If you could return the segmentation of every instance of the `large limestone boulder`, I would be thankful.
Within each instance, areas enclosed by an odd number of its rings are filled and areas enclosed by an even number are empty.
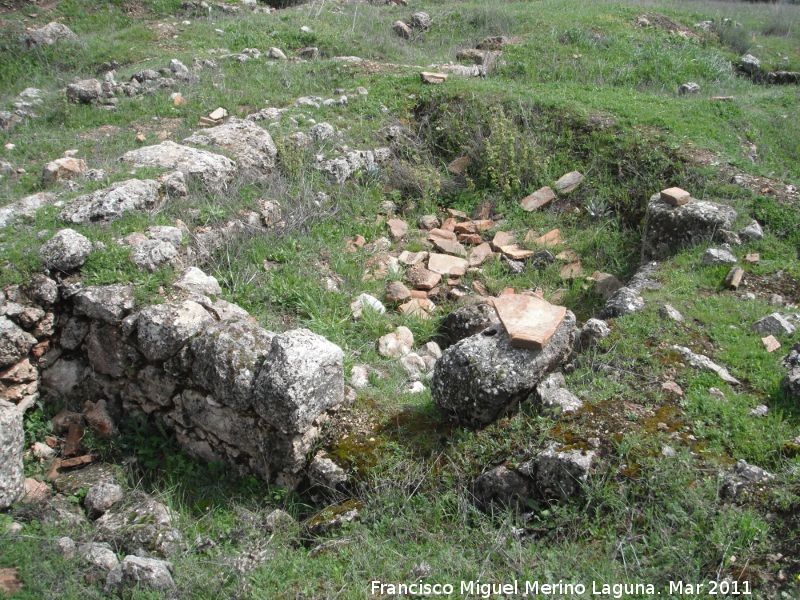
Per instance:
[[[62,229],[40,248],[40,256],[48,269],[67,272],[82,267],[92,250],[92,244],[86,237],[71,229]]]
[[[139,314],[137,329],[138,343],[140,350],[146,358],[152,361],[163,361],[174,355],[192,338],[214,323],[214,320],[201,305],[193,301],[188,300],[178,304],[164,304],[146,307]]]
[[[215,401],[240,411],[249,411],[252,407],[254,381],[265,358],[269,352],[275,334],[267,331],[256,324],[241,320],[219,322],[213,325],[192,341],[190,346],[194,357],[192,368],[192,379],[194,384],[213,394]]]
[[[254,404],[255,411],[274,427],[286,435],[307,431],[317,417],[343,400],[344,386],[343,352],[338,346],[306,329],[297,329],[275,336],[272,340],[270,350],[257,377]]]
[[[4,367],[15,364],[27,356],[29,351],[37,342],[33,336],[23,330],[12,321],[4,316],[0,316],[0,367]]]
[[[656,194],[650,198],[647,209],[641,256],[643,262],[664,259],[684,247],[713,241],[728,242],[734,235],[732,231],[737,214],[734,209],[726,205],[690,198],[688,203],[678,206],[673,206],[662,198],[661,194]]]
[[[0,399],[0,509],[7,508],[23,493],[25,480],[22,457],[24,446],[23,417],[16,406]]]
[[[125,153],[120,160],[136,167],[150,166],[181,171],[188,178],[198,179],[209,189],[213,191],[223,191],[236,170],[236,163],[226,157],[203,150],[177,144],[170,141],[165,141],[160,144],[136,149]]]
[[[160,184],[154,180],[138,180],[134,179],[115,183],[103,190],[99,190],[87,195],[81,196],[73,200],[59,213],[59,218],[65,221],[76,224],[86,224],[94,222],[110,222],[120,218],[129,212],[154,208],[159,204],[160,198],[159,192]]]
[[[228,121],[221,125],[197,132],[184,140],[186,144],[202,145],[220,148],[229,151],[236,157],[236,161],[239,171],[251,178],[263,178],[268,175],[274,170],[276,163],[277,149],[269,133],[254,122],[231,117]]]
[[[436,363],[431,388],[434,401],[449,417],[458,422],[474,425],[485,425],[494,421],[523,401],[533,392],[538,383],[569,356],[574,342],[576,321],[574,314],[568,311],[550,340],[541,350],[513,348],[505,329],[501,324],[490,327],[451,346]]]
[[[55,194],[47,192],[41,192],[25,197],[18,201],[6,205],[0,208],[0,228],[4,228],[16,219],[21,217],[26,218],[33,218],[37,210],[43,207],[55,203],[58,198]]]

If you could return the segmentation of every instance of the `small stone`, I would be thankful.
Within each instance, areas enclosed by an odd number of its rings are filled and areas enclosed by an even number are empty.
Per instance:
[[[420,217],[417,224],[419,228],[423,230],[430,231],[438,228],[441,223],[439,218],[435,215],[425,215]]]
[[[76,269],[83,265],[92,250],[92,244],[86,237],[71,229],[62,229],[40,248],[40,256],[48,269],[66,272]]]
[[[662,318],[666,318],[676,322],[683,322],[684,318],[681,313],[669,304],[665,304],[659,309],[658,313]]]
[[[351,370],[350,384],[357,390],[361,390],[366,389],[369,385],[369,367],[365,365],[354,365]]]
[[[556,189],[558,193],[564,195],[576,189],[582,182],[584,178],[583,174],[577,171],[572,171],[562,176],[555,184]]]
[[[544,206],[556,198],[555,194],[549,186],[545,186],[522,199],[520,202],[521,207],[526,211],[531,212]]]
[[[403,264],[407,266],[411,266],[418,265],[424,263],[428,259],[429,253],[424,251],[420,252],[413,253],[408,251],[403,251],[398,257],[398,261]]]
[[[677,456],[677,452],[671,446],[665,445],[663,445],[661,451],[662,455],[666,458],[672,458],[676,456]]]
[[[415,289],[424,290],[431,290],[438,284],[442,277],[442,275],[429,270],[421,265],[412,266],[406,273],[405,277]]]
[[[736,257],[729,251],[724,249],[707,249],[702,258],[701,263],[705,265],[716,265],[735,264],[737,261]]]
[[[124,498],[124,490],[120,485],[110,482],[101,482],[92,486],[88,489],[84,498],[84,505],[94,517],[99,516],[106,512],[115,504]]]
[[[365,293],[362,293],[354,299],[350,306],[352,316],[356,319],[361,318],[365,309],[371,310],[379,314],[384,314],[386,310],[385,306],[375,297]]]
[[[662,200],[672,206],[681,206],[687,204],[691,197],[690,193],[678,187],[666,188],[660,192],[661,201]]]
[[[467,156],[462,156],[455,159],[447,165],[447,170],[451,175],[458,176],[463,175],[467,168],[471,163],[471,159]]]
[[[392,26],[393,31],[400,37],[404,39],[410,39],[413,34],[411,27],[403,21],[398,20],[393,23]],[[424,82],[424,76],[423,79]]]
[[[757,406],[750,410],[749,415],[752,416],[762,418],[766,416],[770,410],[766,405],[762,404]]]
[[[695,82],[690,82],[683,84],[679,87],[678,92],[679,95],[686,95],[698,93],[700,90],[700,86]]]
[[[565,280],[571,280],[580,277],[583,273],[582,269],[582,265],[580,261],[575,261],[567,264],[563,266],[560,270],[560,277]]]
[[[533,241],[536,246],[546,248],[551,248],[562,244],[563,242],[559,229],[554,229]]]
[[[228,111],[222,107],[218,107],[218,108],[211,112],[207,117],[215,121],[223,119],[228,116]]]
[[[534,255],[534,251],[525,249],[516,244],[510,244],[512,245],[503,246],[499,249],[505,257],[513,261],[522,261]]]
[[[468,261],[465,259],[447,255],[434,253],[430,255],[428,262],[428,269],[433,272],[442,275],[449,275],[460,276],[464,275],[468,266]]]
[[[725,282],[726,287],[734,290],[738,290],[745,272],[741,267],[735,266],[730,271],[726,277]]]
[[[751,264],[758,264],[760,261],[760,254],[758,253],[748,253],[745,258],[745,262],[747,262]]]
[[[393,358],[400,358],[410,353],[414,343],[413,333],[407,328],[401,325],[393,332],[385,335],[380,338],[378,342],[378,353],[382,356]]]
[[[761,341],[765,348],[766,348],[767,352],[771,353],[775,351],[781,347],[780,343],[773,335],[769,335],[769,336],[762,338]]]
[[[439,239],[434,239],[432,242],[435,249],[448,254],[459,256],[466,256],[466,250],[462,244],[456,241],[450,241]]]
[[[437,228],[429,231],[427,239],[433,243],[442,241],[449,242],[457,242],[457,236],[454,231],[449,231],[445,229],[441,228]]]
[[[589,280],[594,282],[595,286],[595,292],[602,298],[606,300],[624,285],[622,283],[618,278],[611,274],[596,271],[590,276]]]
[[[440,84],[446,81],[448,77],[448,75],[444,73],[436,72],[421,72],[420,74],[422,82],[426,84],[434,84],[432,85]]]
[[[54,184],[60,182],[68,181],[86,174],[87,170],[86,164],[84,160],[71,157],[63,157],[55,160],[46,164],[43,171],[42,182],[45,186]]]
[[[492,248],[488,242],[485,242],[472,249],[469,255],[468,262],[469,267],[477,267],[483,264],[487,259],[493,255]]]
[[[385,298],[386,302],[392,304],[400,304],[405,302],[411,298],[411,291],[401,282],[397,281],[389,282],[386,287]]]
[[[514,244],[515,240],[514,236],[510,233],[505,231],[498,231],[495,235],[491,243],[491,247],[496,251],[500,252],[503,246],[510,246]]]
[[[661,389],[664,391],[674,395],[678,397],[683,397],[684,393],[680,386],[674,381],[668,380],[662,384]]]
[[[763,239],[764,235],[761,227],[758,222],[754,220],[740,232],[740,237],[748,241],[755,241]]]

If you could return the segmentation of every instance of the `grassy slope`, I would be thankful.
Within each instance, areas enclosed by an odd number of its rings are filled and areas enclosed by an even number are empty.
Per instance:
[[[567,376],[569,385],[591,408],[560,422],[523,411],[480,431],[454,429],[442,422],[428,394],[406,395],[399,366],[376,355],[375,339],[400,324],[409,325],[420,342],[432,338],[437,324],[393,315],[355,323],[349,319],[348,300],[363,290],[380,295],[383,283],[361,281],[366,256],[343,252],[345,238],[359,233],[372,240],[384,232],[375,219],[388,177],[409,221],[446,205],[468,210],[487,198],[507,217],[504,227],[519,232],[561,227],[568,247],[580,253],[588,273],[596,268],[627,276],[636,267],[642,202],[666,185],[681,185],[701,197],[726,200],[766,225],[768,237],[746,250],[762,252],[762,263],[747,270],[778,290],[777,272],[798,278],[797,209],[731,185],[714,170],[678,162],[688,148],[706,150],[750,173],[796,183],[800,177],[796,87],[764,88],[732,75],[729,63],[738,55],[708,35],[692,41],[633,23],[641,12],[664,14],[685,24],[730,16],[754,34],[744,40],[768,67],[800,69],[797,28],[782,36],[760,35],[777,21],[798,24],[798,9],[739,3],[653,2],[644,7],[612,2],[415,3],[408,8],[313,3],[271,15],[209,19],[179,16],[174,2],[151,2],[144,14],[127,14],[125,3],[97,4],[63,0],[35,22],[61,17],[82,39],[69,47],[24,54],[12,40],[22,27],[14,14],[1,21],[7,34],[0,62],[0,102],[5,104],[31,84],[49,92],[40,119],[0,134],[0,145],[13,142],[16,150],[2,157],[28,173],[0,180],[0,197],[10,201],[40,190],[40,168],[69,147],[114,181],[130,176],[115,161],[143,130],[152,144],[163,128],[179,141],[193,130],[198,118],[220,105],[243,114],[265,106],[285,106],[303,94],[331,97],[335,88],[367,87],[371,93],[343,107],[294,112],[304,130],[310,118],[335,124],[351,147],[364,148],[385,144],[380,131],[400,123],[410,132],[405,154],[415,185],[405,190],[389,172],[330,190],[329,218],[310,219],[286,236],[241,241],[207,266],[226,286],[226,294],[275,330],[303,325],[343,346],[348,365],[367,362],[385,373],[349,412],[378,427],[353,432],[345,444],[332,433],[324,446],[354,473],[353,496],[363,503],[362,521],[332,535],[354,541],[313,557],[291,530],[270,539],[266,563],[244,576],[232,569],[230,556],[265,543],[260,519],[274,506],[285,506],[299,516],[310,514],[308,500],[253,481],[232,480],[182,456],[156,429],[130,427],[108,455],[138,453],[146,487],[159,490],[181,514],[188,540],[207,536],[219,543],[210,553],[177,557],[175,575],[185,597],[364,597],[370,580],[409,581],[412,567],[426,560],[434,569],[429,581],[538,579],[613,582],[697,581],[728,577],[750,581],[758,597],[790,590],[797,563],[774,563],[775,553],[798,556],[799,462],[784,443],[800,434],[800,413],[779,394],[780,359],[791,340],[775,355],[766,354],[746,324],[774,310],[762,299],[747,303],[720,289],[724,269],[697,267],[703,248],[687,250],[661,266],[662,290],[647,293],[648,310],[613,322],[613,335]],[[137,280],[141,302],[158,300],[157,289],[173,276],[168,270],[147,277],[132,270],[111,241],[153,223],[205,224],[227,218],[261,197],[278,197],[296,220],[308,216],[310,193],[327,186],[303,161],[309,156],[283,151],[284,179],[259,186],[243,183],[223,198],[195,195],[185,203],[81,232],[108,245],[83,268],[86,283]],[[532,506],[532,520],[524,526],[513,513],[485,515],[470,503],[469,484],[486,466],[523,460],[548,440],[580,443],[599,436],[602,458],[581,501],[563,506]],[[190,63],[211,48],[280,47],[290,52],[307,45],[319,46],[324,59],[307,64],[223,63],[220,72],[204,71],[199,84],[182,89],[190,104],[174,108],[166,93],[121,102],[116,113],[66,104],[57,91],[75,77],[89,77],[106,61],[118,60],[118,81],[145,67],[162,67],[173,57]],[[98,587],[74,566],[58,559],[53,542],[66,530],[30,521],[23,538],[3,539],[0,566],[20,566],[28,588],[23,597],[102,597]],[[520,39],[503,54],[506,64],[486,80],[452,80],[439,89],[423,88],[413,66],[453,61],[456,50],[498,33]],[[59,226],[54,209],[1,234],[2,282],[21,282],[39,268],[36,249]],[[548,295],[564,287],[566,303],[586,319],[600,304],[579,282],[564,286],[555,267],[512,276],[497,262],[487,266],[481,280],[492,290],[541,286]],[[717,473],[741,458],[779,474],[773,486],[735,503],[719,502]],[[531,216],[516,207],[517,198],[575,168],[587,173],[587,183],[568,201]],[[438,186],[444,163],[463,151],[495,148],[500,158],[472,171],[473,189],[454,191]],[[714,356],[747,384],[736,391],[709,375],[680,367],[670,344],[684,344]],[[387,26],[413,9],[430,12],[434,28],[411,44],[396,39]],[[396,66],[367,69],[328,62],[326,56],[353,54]],[[569,212],[596,198],[610,209],[599,220]],[[343,277],[340,293],[324,292],[317,275],[323,267]],[[688,318],[684,325],[664,322],[655,311],[668,300]],[[666,396],[659,385],[671,376],[687,394],[679,400]],[[689,80],[701,84],[699,96],[677,97],[676,88]],[[28,420],[32,438],[47,430],[38,413]],[[749,417],[749,409],[762,402],[772,410],[764,420]],[[295,130],[286,117],[273,133],[277,140]],[[759,148],[755,164],[747,158],[745,141]],[[708,102],[711,95],[734,95],[731,103]],[[508,159],[512,153],[536,158],[522,165]],[[531,534],[518,542],[511,529],[522,526]],[[664,443],[678,451],[674,459],[661,457]],[[590,124],[598,115],[613,123],[605,128]],[[489,174],[503,165],[513,166],[504,177]],[[722,402],[708,393],[710,386],[724,390]],[[166,35],[155,23],[173,24]]]

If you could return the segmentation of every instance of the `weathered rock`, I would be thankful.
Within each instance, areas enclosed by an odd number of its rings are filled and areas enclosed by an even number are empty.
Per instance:
[[[610,329],[605,321],[593,318],[588,320],[580,330],[576,337],[574,350],[577,352],[583,352],[595,347],[600,340],[604,339],[610,335]]]
[[[73,103],[90,104],[95,104],[100,102],[103,97],[103,93],[102,86],[100,81],[94,78],[77,81],[67,86],[66,91],[66,96],[68,101]]]
[[[74,296],[74,312],[78,315],[82,315],[111,324],[119,324],[126,315],[133,309],[135,304],[134,295],[134,286],[118,284],[107,286],[94,286],[83,289]]]
[[[572,349],[575,335],[575,316],[568,310],[563,320],[548,344],[541,350],[520,349],[512,347],[502,325],[496,325],[457,343],[446,350],[436,364],[431,385],[433,399],[446,415],[459,422],[477,425],[485,425],[495,420],[527,398],[542,379],[568,357]]]
[[[525,210],[529,212],[533,211],[544,206],[556,198],[555,194],[549,186],[545,186],[522,199],[520,202],[521,207]]]
[[[163,361],[174,355],[193,337],[198,334],[213,323],[213,319],[201,305],[195,302],[188,300],[178,304],[165,304],[146,307],[139,315],[137,332],[139,349],[150,361]]]
[[[285,434],[301,433],[306,431],[321,414],[342,402],[344,394],[343,352],[339,347],[324,338],[305,329],[297,329],[275,336],[272,340],[270,350],[256,379],[254,405],[255,411],[274,427]]]
[[[81,196],[73,200],[59,213],[59,218],[70,223],[81,224],[86,224],[94,222],[110,222],[120,218],[129,212],[152,209],[157,207],[160,201],[160,184],[154,180],[139,180],[133,179],[115,183],[103,190],[99,190],[87,195]]]
[[[62,229],[40,248],[40,255],[47,269],[66,272],[82,267],[92,250],[92,244],[86,237],[71,229]]]
[[[735,210],[728,206],[691,198],[688,203],[681,206],[673,206],[663,200],[659,193],[650,198],[647,209],[642,247],[642,261],[663,259],[682,248],[687,246],[716,241],[723,242],[727,241],[727,236],[722,232],[731,230],[737,215]]]
[[[32,300],[41,306],[46,308],[51,306],[57,302],[59,297],[58,287],[55,281],[41,274],[35,274],[32,278],[30,283],[27,288],[27,293]]]
[[[468,266],[468,260],[454,256],[433,253],[429,255],[428,266],[428,270],[441,275],[460,276],[464,275]]]
[[[24,490],[24,481],[25,481],[22,457],[24,448],[23,416],[16,406],[0,399],[0,510],[8,507],[20,497]]]
[[[332,460],[326,457],[318,455],[312,460],[308,470],[309,481],[311,485],[329,494],[334,494],[337,492],[344,491],[344,487],[347,481],[347,476],[343,469]]]
[[[396,304],[400,304],[408,301],[411,297],[411,292],[402,282],[394,281],[387,284],[386,288],[385,297],[387,303]]]
[[[576,396],[566,389],[566,383],[561,373],[551,373],[540,382],[536,388],[536,392],[540,405],[540,409],[543,413],[556,415],[564,413],[574,412],[578,410],[583,406],[583,402]]]
[[[402,239],[407,235],[409,227],[408,223],[406,221],[399,219],[391,219],[387,221],[391,238],[396,242]]]
[[[100,436],[107,438],[117,433],[116,424],[108,411],[107,403],[105,399],[101,399],[96,402],[89,400],[84,403],[83,411],[87,426],[91,431]]]
[[[587,480],[592,461],[594,457],[594,451],[566,450],[555,445],[550,447],[532,460],[518,467],[517,471],[529,477],[538,496],[548,500],[568,500],[580,494],[583,484]]]
[[[439,228],[441,224],[440,219],[435,215],[425,215],[420,217],[417,224],[420,229],[428,231]]]
[[[153,590],[162,591],[174,589],[176,586],[170,572],[172,567],[170,563],[160,560],[129,555],[125,557],[119,565],[109,572],[106,580],[105,593],[120,593],[127,588],[136,588],[144,590]]]
[[[573,171],[564,175],[555,182],[556,191],[560,194],[566,194],[576,189],[582,182],[584,178],[583,174],[577,171]]]
[[[739,385],[740,383],[737,379],[730,375],[727,369],[718,365],[706,356],[694,353],[688,348],[673,344],[672,348],[680,353],[689,363],[693,368],[700,368],[712,371],[716,373],[725,381],[733,385]]]
[[[743,55],[736,65],[739,70],[747,74],[752,76],[761,74],[761,64],[759,59],[750,54]]]
[[[6,227],[10,223],[19,218],[33,218],[39,208],[53,204],[57,199],[57,195],[47,192],[42,192],[25,197],[16,202],[10,203],[0,208],[0,228]]]
[[[757,221],[753,220],[750,224],[745,227],[740,233],[740,237],[747,241],[755,241],[763,239],[764,235],[763,231],[760,225]]]
[[[566,315],[567,309],[563,307],[555,306],[540,298],[518,294],[507,294],[494,299],[494,306],[507,333],[512,347],[539,350],[546,346],[557,330]]]
[[[686,95],[695,94],[700,91],[700,86],[695,82],[688,82],[681,85],[678,89],[678,94],[683,96]]]
[[[26,332],[5,316],[0,316],[0,368],[15,364],[27,356],[29,352],[37,342],[35,337]]]
[[[707,249],[700,262],[705,265],[722,265],[735,264],[737,261],[736,257],[729,251],[725,249]]]
[[[88,489],[84,498],[84,505],[92,516],[100,516],[109,510],[115,504],[124,498],[124,489],[118,484],[110,482],[101,482],[92,486]]]
[[[209,146],[224,149],[231,152],[235,157],[238,171],[253,179],[262,179],[269,175],[276,167],[277,148],[269,133],[254,122],[249,120],[243,120],[232,117],[222,125],[200,131],[185,139],[183,143]]]
[[[195,267],[190,267],[181,275],[180,279],[173,283],[173,287],[192,293],[210,296],[219,296],[222,292],[221,288],[216,278],[205,274],[199,269]]]
[[[110,540],[114,540],[124,547],[129,548],[141,547],[149,551],[155,551],[166,552],[179,536],[172,526],[173,514],[165,505],[139,492],[134,492],[129,495],[128,500],[116,503],[99,518],[95,522],[98,529]]]
[[[669,304],[666,304],[659,308],[658,314],[663,318],[671,320],[675,322],[684,322],[684,317],[679,311]]]
[[[639,293],[627,287],[623,287],[613,294],[607,302],[602,314],[604,319],[623,316],[630,313],[640,311],[645,308],[645,304],[644,300]]]
[[[202,150],[180,145],[170,141],[165,141],[160,144],[139,148],[125,153],[120,160],[136,167],[152,166],[181,171],[188,178],[199,179],[207,188],[213,191],[223,191],[236,170],[236,163],[221,155]]]
[[[485,509],[489,509],[494,503],[506,507],[524,508],[525,503],[532,493],[529,479],[514,470],[506,468],[503,464],[480,475],[473,484],[473,494],[480,505]]]
[[[482,50],[488,50],[495,51],[502,50],[505,45],[509,43],[508,37],[500,36],[494,36],[492,37],[488,37],[483,40],[476,45],[476,48]]]
[[[781,380],[781,390],[790,398],[797,402],[800,401],[800,367],[795,367],[790,369],[789,373]]]
[[[356,319],[360,319],[363,315],[363,310],[371,310],[379,314],[384,314],[386,310],[385,306],[375,297],[365,293],[362,293],[354,299],[350,306],[352,316]]]
[[[725,286],[729,289],[737,290],[741,283],[745,273],[744,269],[735,265],[729,272],[725,279]]]
[[[119,560],[109,544],[102,542],[91,542],[77,546],[77,552],[84,560],[97,567],[105,571],[110,571],[119,565]]]
[[[500,320],[492,304],[480,303],[459,308],[447,315],[442,326],[442,332],[451,344],[481,332],[489,327],[500,324]]]
[[[94,371],[116,378],[122,377],[138,360],[139,356],[135,348],[127,343],[119,327],[96,320],[90,323],[89,332],[85,340],[85,346],[90,365]]]
[[[796,328],[783,316],[776,312],[757,320],[751,327],[752,330],[764,335],[768,334],[790,336],[796,332]]]
[[[432,22],[431,17],[427,13],[423,12],[417,12],[412,15],[411,20],[411,27],[418,30],[425,31],[429,29]]]
[[[733,472],[724,476],[720,490],[720,496],[724,498],[735,498],[738,494],[741,488],[754,485],[767,483],[775,477],[760,467],[748,464],[745,460],[739,460],[734,467]]]
[[[294,518],[287,512],[280,509],[275,509],[264,519],[264,525],[267,531],[274,532],[289,528],[295,523]]]
[[[151,239],[138,244],[133,247],[130,254],[130,259],[138,269],[150,272],[154,272],[164,265],[177,265],[180,259],[178,251],[173,244],[157,239]]]
[[[400,37],[404,39],[410,39],[413,34],[411,27],[402,21],[398,20],[393,23],[392,26],[393,31]]]
[[[192,366],[192,379],[194,384],[214,395],[214,400],[238,411],[247,411],[252,409],[254,381],[270,349],[274,334],[253,323],[246,321],[223,321],[213,325],[189,343],[194,359]]]
[[[414,346],[414,340],[412,332],[404,326],[400,326],[393,332],[385,335],[380,338],[378,342],[378,353],[382,356],[394,358],[400,358],[408,354]]]
[[[45,186],[65,181],[71,180],[77,177],[85,175],[87,171],[85,161],[72,157],[63,157],[47,163],[43,169],[42,182]]]
[[[435,273],[420,265],[414,265],[406,272],[405,276],[414,289],[421,290],[431,290],[438,284],[441,279],[441,274]]]
[[[51,22],[41,28],[28,31],[23,38],[28,48],[31,49],[46,45],[52,45],[60,41],[74,41],[79,37],[66,26],[57,22]]]

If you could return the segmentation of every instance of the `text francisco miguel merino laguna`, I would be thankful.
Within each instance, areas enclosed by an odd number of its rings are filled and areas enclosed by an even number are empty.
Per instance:
[[[429,597],[471,596],[487,599],[502,595],[525,596],[551,595],[580,597],[588,595],[617,599],[636,594],[654,597],[662,594],[695,596],[700,595],[735,595],[750,596],[752,593],[748,581],[734,582],[727,581],[719,582],[711,580],[695,583],[680,581],[669,581],[667,586],[658,591],[654,584],[638,583],[608,583],[593,581],[589,584],[559,581],[558,582],[522,581],[515,580],[507,583],[484,583],[479,580],[461,581],[457,584],[417,582],[411,583],[385,583],[374,579],[370,584],[370,594],[376,596],[400,596]]]

